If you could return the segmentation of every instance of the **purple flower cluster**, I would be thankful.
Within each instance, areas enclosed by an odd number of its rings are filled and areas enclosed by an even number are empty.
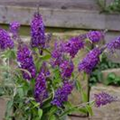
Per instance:
[[[14,43],[11,38],[9,34],[6,30],[0,29],[0,49],[4,50],[8,48],[12,49],[14,47]]]
[[[69,53],[72,58],[74,58],[76,54],[77,54],[80,49],[84,47],[84,43],[82,39],[81,40],[81,36],[79,36],[71,38],[65,45],[65,49],[64,47],[65,51],[65,52]]]
[[[56,42],[54,46],[54,50],[52,52],[52,56],[51,63],[53,67],[58,65],[58,66],[62,63],[64,59],[63,58],[64,51],[64,47],[63,43],[58,43]]]
[[[114,52],[115,49],[120,49],[120,37],[118,37],[118,38],[106,44],[107,49],[111,51],[112,52]]]
[[[36,101],[41,103],[41,105],[43,101],[46,97],[47,98],[48,95],[46,87],[46,81],[45,74],[41,72],[40,72],[36,79],[35,90],[34,89],[34,94]]]
[[[73,83],[67,82],[65,82],[61,88],[59,88],[56,90],[54,98],[51,103],[54,105],[58,106],[59,107],[63,106],[63,103],[67,101],[68,99],[68,95],[71,94],[71,93],[73,89]]]
[[[31,23],[31,46],[34,47],[38,47],[42,48],[45,47],[45,29],[43,21],[41,15],[39,13],[35,13],[34,16],[34,17]]]
[[[19,46],[17,54],[17,59],[19,67],[23,69],[22,74],[23,72],[23,78],[29,80],[32,78],[34,78],[36,74],[36,70],[33,60],[31,52],[27,46],[25,45],[21,46]],[[30,73],[25,72],[28,71]],[[25,69],[26,71],[24,71]]]
[[[11,33],[12,33],[14,39],[16,39],[17,38],[20,26],[20,23],[15,21],[11,23],[10,24],[10,28],[9,28]]]
[[[94,95],[95,101],[95,105],[98,107],[108,104],[117,100],[117,97],[114,97],[104,92],[100,92],[102,93],[96,94]]]
[[[69,61],[65,60],[60,66],[61,72],[61,74],[63,78],[69,78],[71,75],[74,69],[74,65],[72,61]]]
[[[104,33],[100,31],[91,31],[87,33],[87,35],[88,39],[94,43],[98,42],[104,38]]]
[[[101,54],[101,50],[97,48],[94,48],[94,49],[90,51],[82,61],[82,62],[79,63],[78,68],[79,71],[83,71],[87,73],[87,74],[91,73],[94,67],[98,64],[99,60],[99,55]]]

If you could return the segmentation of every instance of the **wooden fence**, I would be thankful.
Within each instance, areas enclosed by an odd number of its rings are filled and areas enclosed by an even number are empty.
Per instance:
[[[0,0],[0,22],[1,24],[5,23],[5,24],[10,22],[16,20],[20,21],[23,25],[29,25],[31,18],[33,14],[36,10],[36,7],[39,3],[40,7],[40,12],[43,16],[45,23],[46,26],[49,27],[61,27],[65,28],[84,29],[106,29],[111,30],[120,31],[120,15],[118,14],[100,14],[100,10],[99,7],[96,2],[98,1],[96,0],[63,0],[65,1],[59,0],[34,0],[34,3],[33,0]],[[114,1],[112,0],[106,0],[107,5],[110,1]]]

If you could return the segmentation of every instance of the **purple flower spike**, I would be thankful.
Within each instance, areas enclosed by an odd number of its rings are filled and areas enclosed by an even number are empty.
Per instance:
[[[45,29],[43,21],[41,15],[39,13],[35,13],[34,16],[34,17],[31,23],[31,46],[33,47],[37,47],[44,48],[45,46]]]
[[[22,71],[23,75],[23,78],[29,80],[32,78],[34,78],[36,74],[36,71],[32,56],[31,52],[27,46],[25,44],[24,46],[20,46],[18,49],[17,55],[17,59],[19,67],[25,70],[27,70],[26,71],[24,71]],[[26,72],[27,71],[29,72],[31,74],[29,74]]]
[[[72,61],[67,61],[67,60],[63,62],[60,66],[61,70],[61,74],[63,78],[69,78],[71,75],[74,69],[74,66]]]
[[[100,31],[92,31],[88,32],[87,36],[91,42],[92,41],[94,43],[98,42],[104,38],[104,33]]]
[[[68,99],[68,97],[71,93],[73,89],[73,83],[67,82],[65,82],[61,88],[59,88],[56,90],[54,98],[51,103],[54,105],[58,106],[59,107],[63,106],[63,103],[67,101]]]
[[[10,24],[10,28],[9,28],[11,33],[12,33],[14,39],[16,39],[18,36],[19,29],[20,27],[20,23],[15,21],[11,23]]]
[[[37,77],[36,81],[34,94],[36,101],[41,103],[41,105],[43,101],[46,97],[47,98],[48,95],[46,87],[46,81],[44,73],[40,72],[38,76]]]
[[[94,95],[95,101],[95,105],[98,107],[103,106],[107,104],[111,103],[115,101],[117,101],[117,97],[114,97],[104,92],[100,92],[102,93],[96,94]]]
[[[52,52],[51,64],[53,67],[58,65],[58,66],[62,63],[64,59],[63,58],[64,50],[64,46],[62,42],[58,43],[55,43],[54,48],[54,50]]]
[[[8,48],[12,49],[14,47],[14,43],[11,38],[9,34],[6,30],[0,29],[0,49],[4,50]]]
[[[112,52],[114,52],[115,49],[120,49],[120,37],[118,37],[118,38],[106,44],[107,49],[111,51]]]
[[[76,36],[78,37],[74,37],[69,40],[65,45],[65,52],[69,53],[72,58],[74,58],[76,54],[77,54],[80,49],[84,47],[84,43],[82,39],[81,38],[83,37],[79,36]],[[84,36],[85,38],[85,35]]]
[[[87,73],[88,74],[90,74],[95,66],[98,64],[99,60],[99,55],[101,54],[101,50],[97,48],[94,48],[94,49],[90,51],[82,61],[82,62],[79,63],[78,68],[79,71],[83,71]]]

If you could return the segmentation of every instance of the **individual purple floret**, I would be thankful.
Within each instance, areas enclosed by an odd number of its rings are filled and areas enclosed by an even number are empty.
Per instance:
[[[114,52],[115,49],[120,49],[120,37],[118,37],[118,38],[106,44],[107,49],[112,52]]]
[[[98,64],[99,60],[99,55],[101,54],[101,50],[98,48],[94,48],[94,49],[90,51],[82,61],[82,62],[79,63],[78,68],[79,71],[83,71],[87,73],[88,74],[90,74],[95,66]]]
[[[64,59],[63,58],[64,50],[64,46],[62,42],[58,43],[56,42],[54,46],[54,48],[52,52],[51,64],[54,68],[54,66],[58,66],[62,63]]]
[[[35,90],[34,89],[34,94],[36,101],[42,104],[43,100],[48,97],[48,95],[46,87],[46,81],[44,73],[40,72],[36,79]]]
[[[39,13],[35,13],[34,16],[34,17],[31,23],[31,46],[33,47],[37,47],[44,48],[45,46],[45,29],[44,24],[42,18],[42,17]]]
[[[76,54],[77,54],[80,49],[84,47],[84,41],[80,38],[82,37],[79,36],[71,38],[67,43],[66,41],[65,48],[65,52],[69,53],[72,58],[74,58]]]
[[[104,39],[104,33],[100,31],[91,31],[87,33],[87,36],[90,41],[94,43],[98,42],[103,39]]]
[[[69,61],[65,60],[60,66],[62,78],[69,78],[71,75],[74,69],[74,65],[72,61]]]
[[[0,49],[4,50],[8,48],[12,49],[14,47],[14,43],[11,38],[9,34],[6,30],[2,29],[0,29]]]
[[[36,70],[33,60],[31,52],[27,46],[25,45],[21,46],[19,46],[17,54],[17,59],[19,67],[23,69],[22,71],[23,75],[23,78],[29,80],[32,78],[34,78],[36,74]],[[27,73],[28,70],[29,73]],[[25,70],[27,71],[24,71]]]
[[[18,36],[19,29],[20,27],[20,23],[15,21],[11,23],[10,22],[10,26],[9,29],[12,34],[12,35],[15,40]]]
[[[68,82],[65,82],[61,88],[59,88],[55,91],[55,95],[54,98],[51,103],[54,105],[58,106],[59,107],[63,106],[64,102],[66,102],[68,99],[68,97],[71,93],[73,89],[73,83],[66,81]]]
[[[94,95],[95,101],[95,105],[98,107],[108,104],[112,102],[117,101],[117,97],[112,96],[107,93],[103,92],[99,93]]]
[[[47,63],[45,62],[44,61],[40,69],[41,74],[42,72],[47,78],[50,74],[50,72],[47,66]]]

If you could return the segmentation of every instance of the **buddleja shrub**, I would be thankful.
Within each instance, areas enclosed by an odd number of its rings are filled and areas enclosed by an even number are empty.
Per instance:
[[[0,38],[1,60],[1,72],[2,80],[0,89],[0,93],[1,97],[6,98],[8,102],[7,105],[5,117],[6,120],[9,120],[13,118],[17,120],[55,120],[62,119],[66,115],[70,114],[74,112],[88,113],[86,112],[92,113],[91,105],[92,106],[94,102],[97,107],[116,101],[116,98],[106,93],[102,93],[95,95],[95,100],[88,102],[87,100],[87,96],[81,86],[78,80],[79,76],[74,71],[74,66],[73,59],[80,49],[85,49],[86,42],[90,41],[91,44],[95,44],[104,38],[104,32],[98,31],[91,31],[87,33],[71,38],[67,42],[63,41],[55,42],[53,50],[49,47],[50,39],[50,35],[45,35],[45,29],[43,21],[41,16],[39,13],[35,13],[31,22],[31,40],[29,44],[25,44],[24,41],[20,38],[19,33],[20,25],[18,22],[14,22],[10,23],[9,30],[5,30],[0,27]],[[98,64],[100,55],[106,50],[114,53],[116,49],[120,48],[120,37],[107,44],[102,47],[103,48],[96,47],[88,53],[84,59],[78,64],[78,71],[86,74],[90,74],[96,65]],[[84,103],[75,106],[67,99],[71,93],[73,89],[77,89],[83,95],[78,98],[82,98]]]

